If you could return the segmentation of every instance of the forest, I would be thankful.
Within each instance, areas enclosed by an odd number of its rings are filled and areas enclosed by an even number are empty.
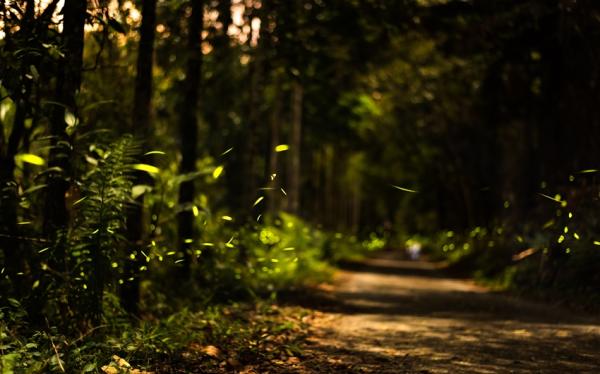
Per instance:
[[[373,373],[594,372],[600,369],[600,215],[600,121],[600,2],[587,0],[0,0],[0,373]]]

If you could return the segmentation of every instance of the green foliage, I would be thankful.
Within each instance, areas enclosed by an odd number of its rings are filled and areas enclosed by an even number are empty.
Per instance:
[[[73,204],[75,210],[73,227],[70,233],[69,255],[71,260],[72,292],[74,296],[70,301],[79,306],[79,312],[89,313],[90,317],[96,320],[100,318],[103,293],[108,282],[117,278],[110,273],[114,267],[110,265],[118,259],[118,251],[126,241],[124,234],[126,229],[125,220],[128,207],[133,203],[132,192],[133,162],[138,151],[136,143],[130,136],[126,136],[106,145],[96,144],[89,147],[97,157],[87,156],[85,161],[93,167],[81,177],[79,197]]]
[[[595,196],[596,187],[590,187],[590,178],[583,175],[577,179],[569,177],[570,186],[559,193],[542,193],[539,200],[545,203],[530,213],[529,221],[525,223],[506,221],[491,227],[477,227],[464,232],[442,231],[433,240],[425,241],[425,248],[436,259],[447,261],[451,269],[474,276],[484,283],[498,289],[507,289],[555,299],[592,308],[597,308],[598,299],[594,296],[593,286],[598,280],[598,275],[595,269],[600,258],[600,253],[595,233],[599,223],[594,217],[594,211],[598,208]],[[509,217],[511,213],[511,205],[506,203],[504,208]]]

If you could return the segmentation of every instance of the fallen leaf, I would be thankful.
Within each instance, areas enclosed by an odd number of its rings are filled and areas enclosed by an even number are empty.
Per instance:
[[[201,351],[207,355],[213,357],[217,358],[218,357],[221,355],[221,351],[216,347],[212,345],[208,345],[208,346],[203,347]]]
[[[131,368],[131,365],[124,359],[116,355],[113,355],[112,358],[113,362],[115,362],[119,367],[124,368]]]

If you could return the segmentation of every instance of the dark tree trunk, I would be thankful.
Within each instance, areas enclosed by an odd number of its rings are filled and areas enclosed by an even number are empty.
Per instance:
[[[230,44],[230,38],[227,32],[232,23],[231,6],[231,0],[223,0],[218,2],[216,9],[218,13],[217,21],[221,24],[221,29],[217,31],[213,39],[214,53],[213,51],[214,61],[218,62],[215,68],[213,81],[214,87],[214,94],[218,101],[218,106],[215,107],[214,120],[209,121],[209,139],[206,143],[206,148],[213,154],[219,154],[224,151],[223,134],[231,130],[229,117],[232,107],[235,88],[232,82],[230,74],[234,67]]]
[[[266,199],[267,213],[274,214],[279,210],[282,193],[279,190],[281,174],[278,169],[279,163],[279,153],[275,151],[276,146],[280,143],[280,127],[282,107],[281,94],[281,83],[279,77],[275,77],[273,104],[269,125],[270,125],[269,134],[270,140],[268,143],[269,147],[267,151],[268,163],[267,162],[266,178],[269,190],[267,190],[268,199]]]
[[[65,56],[57,71],[55,100],[65,106],[55,105],[50,116],[50,134],[52,138],[52,146],[49,156],[48,166],[57,170],[49,175],[44,214],[44,232],[55,245],[51,266],[58,271],[66,271],[66,258],[64,238],[64,231],[68,223],[69,217],[65,199],[65,195],[69,187],[68,177],[70,172],[70,165],[69,161],[71,152],[70,139],[66,132],[67,126],[65,119],[66,108],[76,115],[77,111],[75,99],[76,94],[81,84],[84,40],[84,31],[87,1],[83,0],[66,0],[63,9],[64,17],[62,39]]]
[[[146,140],[151,135],[151,119],[152,77],[156,14],[156,0],[147,0],[143,2],[142,15],[142,22],[140,28],[140,39],[137,60],[137,72],[135,84],[134,101],[132,116],[132,131],[138,139]],[[127,218],[127,238],[135,255],[135,259],[127,262],[124,269],[124,282],[120,290],[121,304],[126,311],[133,315],[139,315],[140,288],[139,269],[142,264],[142,257],[141,252],[143,244],[143,213],[144,199],[142,194],[132,207]],[[141,173],[136,175],[134,184],[140,184],[145,182],[147,177]]]
[[[198,135],[198,127],[197,109],[199,101],[201,78],[202,52],[201,48],[202,38],[204,2],[200,0],[192,0],[191,4],[192,12],[189,19],[188,28],[186,77],[183,87],[183,93],[179,111],[179,124],[181,151],[180,173],[185,174],[194,172],[196,168]],[[190,239],[194,238],[194,215],[192,209],[195,193],[194,180],[181,183],[179,191],[179,205],[181,210],[178,215],[178,245],[180,253],[183,258],[183,270],[180,276],[184,279],[189,279],[192,256]]]
[[[251,208],[257,190],[256,171],[257,142],[260,112],[259,113],[260,99],[261,61],[260,50],[255,51],[255,56],[250,68],[250,96],[249,101],[248,124],[246,132],[243,152],[244,164],[243,168],[244,182],[242,205],[242,212],[246,212],[249,217]]]
[[[301,145],[302,123],[303,90],[302,86],[298,81],[294,81],[292,85],[291,106],[291,124],[292,126],[290,140],[290,158],[288,196],[288,212],[295,214],[299,214],[300,202],[301,164]]]

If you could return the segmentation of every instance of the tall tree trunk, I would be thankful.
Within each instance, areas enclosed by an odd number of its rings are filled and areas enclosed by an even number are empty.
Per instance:
[[[291,123],[292,125],[290,141],[290,158],[288,196],[288,210],[290,213],[299,214],[300,198],[301,170],[301,145],[302,123],[303,88],[299,81],[295,80],[292,85],[291,102]]]
[[[81,85],[84,36],[87,0],[65,0],[63,11],[64,17],[62,37],[64,58],[58,69],[56,80],[56,101],[64,106],[54,104],[50,119],[50,133],[52,139],[48,165],[58,171],[51,173],[48,178],[47,196],[45,200],[44,219],[44,232],[55,244],[52,265],[57,271],[65,271],[66,261],[64,234],[69,218],[68,212],[65,202],[65,195],[69,187],[68,176],[70,172],[70,139],[66,132],[67,126],[65,119],[66,108],[76,115],[77,111],[75,96]]]
[[[214,68],[214,94],[218,99],[218,107],[215,108],[216,113],[213,121],[210,122],[208,142],[204,142],[211,154],[218,154],[224,152],[223,133],[230,130],[230,125],[229,114],[231,110],[233,102],[233,97],[235,90],[230,75],[233,68],[233,58],[230,46],[230,38],[227,31],[232,23],[231,5],[231,0],[219,0],[216,8],[218,15],[217,21],[221,24],[221,29],[217,30],[212,43],[214,48],[213,57],[218,63]]]
[[[152,75],[156,17],[156,0],[144,0],[142,8],[142,22],[140,28],[140,39],[137,60],[137,70],[135,83],[134,100],[132,115],[132,131],[136,138],[146,141],[151,134],[152,92]],[[142,249],[144,229],[143,224],[143,213],[144,199],[143,195],[138,198],[136,203],[131,209],[127,218],[127,237],[135,258],[127,262],[124,269],[124,282],[120,290],[120,297],[123,308],[132,315],[139,315],[140,284],[139,271],[143,257],[140,253]],[[147,176],[142,173],[137,173],[134,184],[143,184],[146,180]]]
[[[204,1],[200,0],[191,0],[192,12],[188,21],[188,29],[186,79],[184,83],[184,91],[180,105],[179,129],[180,133],[181,155],[180,173],[184,174],[194,172],[196,168],[198,135],[198,127],[197,109],[199,102],[201,79],[202,52],[201,48],[202,38]],[[181,183],[179,191],[179,205],[181,210],[178,215],[178,247],[183,259],[183,271],[180,276],[185,279],[189,278],[191,262],[191,244],[189,240],[194,237],[194,217],[192,209],[195,193],[194,180]]]
[[[269,135],[270,139],[269,144],[269,148],[267,152],[268,160],[266,178],[269,190],[267,190],[268,198],[266,202],[267,208],[267,212],[274,215],[280,207],[281,193],[279,190],[279,180],[281,177],[278,167],[279,163],[279,154],[275,149],[280,142],[280,125],[282,108],[281,93],[281,82],[279,77],[275,77],[274,90],[273,105],[269,124],[270,128]]]
[[[257,185],[256,164],[258,131],[260,124],[260,114],[261,92],[260,87],[262,75],[262,58],[260,48],[254,50],[254,57],[250,67],[250,89],[248,105],[248,126],[246,132],[243,155],[244,159],[243,174],[244,172],[244,184],[242,204],[242,209],[249,217],[253,201],[256,197]]]

